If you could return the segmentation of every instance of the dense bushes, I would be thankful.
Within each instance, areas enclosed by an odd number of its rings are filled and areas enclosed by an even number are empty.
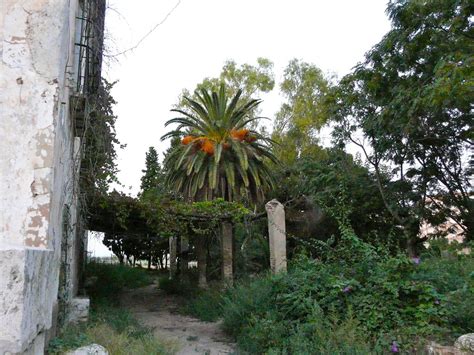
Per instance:
[[[468,332],[474,332],[474,309],[473,305],[474,295],[474,255],[457,254],[463,251],[464,246],[454,243],[448,247],[443,240],[434,244],[426,254],[426,259],[422,258],[419,266],[414,276],[418,280],[426,280],[432,283],[437,290],[443,295],[440,301],[444,303],[446,311],[446,316],[450,331],[455,337]]]
[[[324,259],[317,260],[301,255],[292,262],[288,273],[275,276],[268,275],[241,282],[235,287],[227,290],[219,297],[215,290],[200,294],[186,308],[194,315],[204,319],[211,306],[213,310],[212,319],[216,319],[220,311],[226,331],[235,337],[242,349],[251,353],[286,354],[328,353],[335,354],[358,354],[419,351],[429,339],[451,343],[460,334],[474,331],[474,311],[471,306],[474,295],[474,257],[469,255],[459,255],[454,251],[434,252],[436,248],[416,259],[409,259],[404,254],[392,255],[368,245],[347,232],[335,248],[327,248]]]
[[[152,281],[150,274],[146,270],[138,268],[134,268],[121,264],[108,264],[92,262],[87,265],[87,276],[92,281],[87,290],[92,299],[93,302],[97,303],[103,300],[110,302],[115,300],[121,290],[125,288],[136,288],[150,284]]]
[[[355,249],[353,241],[345,239],[332,253],[343,258],[329,258],[323,261],[301,257],[294,262],[289,273],[272,277],[268,276],[237,287],[224,297],[223,317],[225,328],[236,337],[243,348],[253,352],[286,353],[305,353],[304,348],[323,353],[367,353],[369,348],[376,352],[387,352],[394,346],[404,353],[418,349],[430,338],[440,341],[452,339],[462,333],[474,331],[473,311],[471,302],[474,297],[474,257],[452,254],[443,257],[430,255],[425,258],[412,260],[402,255],[394,257],[376,251],[361,242]],[[354,252],[348,259],[349,246]]]

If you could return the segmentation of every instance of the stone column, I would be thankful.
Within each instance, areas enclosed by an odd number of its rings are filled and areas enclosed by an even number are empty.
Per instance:
[[[270,261],[272,273],[277,273],[281,271],[286,271],[287,267],[286,252],[286,237],[285,214],[283,205],[275,199],[273,199],[267,203],[265,207],[267,212],[268,218],[269,239],[270,251]]]
[[[227,284],[232,285],[233,283],[233,234],[232,225],[229,221],[224,221],[221,226],[221,232],[222,238],[221,242],[222,252],[222,275],[223,279]]]
[[[184,236],[181,236],[180,241],[180,273],[182,274],[186,273],[186,272],[188,268],[188,262],[189,242],[188,237]]]
[[[170,254],[169,261],[170,275],[170,279],[174,278],[176,276],[177,268],[176,258],[177,254],[177,237],[170,237],[169,240],[169,256]]]
[[[198,272],[198,286],[201,288],[207,288],[207,274],[206,276],[207,268],[207,255],[206,240],[204,236],[198,236],[196,239],[196,248]]]

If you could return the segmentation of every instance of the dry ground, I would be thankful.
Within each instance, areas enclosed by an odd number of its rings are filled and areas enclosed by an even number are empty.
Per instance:
[[[175,296],[167,295],[162,291],[158,289],[157,285],[155,284],[146,287],[125,291],[121,300],[123,306],[129,309],[140,322],[145,325],[154,329],[154,334],[161,339],[172,342],[177,344],[178,350],[176,354],[180,355],[197,354],[217,355],[220,354],[231,354],[235,352],[235,344],[232,344],[220,328],[220,324],[215,322],[204,322],[189,316],[182,315],[177,312],[178,305]]]

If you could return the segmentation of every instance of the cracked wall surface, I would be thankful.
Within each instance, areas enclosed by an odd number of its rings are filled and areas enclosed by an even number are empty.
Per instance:
[[[76,200],[73,195],[77,154],[74,154],[74,140],[69,112],[69,74],[74,63],[74,29],[77,1],[47,0],[2,0],[0,20],[0,353],[42,353],[45,341],[54,321],[53,312],[57,302],[62,230],[62,211],[66,204],[75,210]]]

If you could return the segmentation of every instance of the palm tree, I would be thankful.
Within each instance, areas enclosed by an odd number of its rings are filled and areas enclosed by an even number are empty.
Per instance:
[[[185,97],[186,108],[171,110],[182,115],[166,122],[166,126],[173,124],[179,124],[176,128],[164,135],[161,139],[180,137],[182,143],[171,151],[165,160],[166,182],[187,200],[209,200],[220,197],[228,201],[238,200],[245,196],[254,201],[263,199],[264,191],[273,187],[273,179],[268,163],[277,161],[271,150],[274,141],[247,127],[263,117],[251,117],[254,109],[260,104],[261,100],[241,101],[241,89],[231,100],[227,97],[225,88],[222,84],[218,93],[205,90],[195,91],[196,100]],[[224,254],[224,276],[231,281],[232,266],[229,269],[228,250]],[[223,226],[223,234],[229,233],[229,226]],[[223,235],[223,246],[230,244]]]

